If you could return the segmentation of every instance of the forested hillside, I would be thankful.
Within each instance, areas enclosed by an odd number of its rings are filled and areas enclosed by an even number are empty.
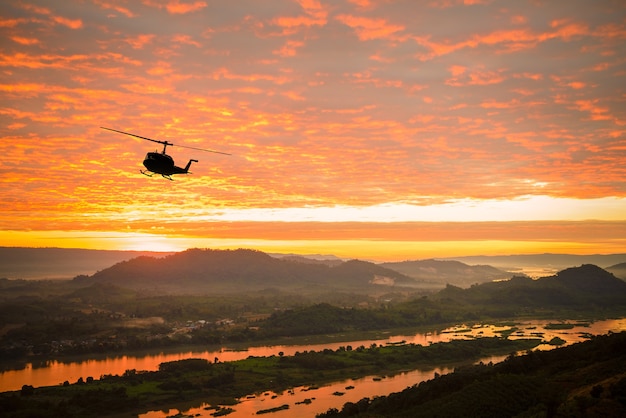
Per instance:
[[[525,277],[517,277],[507,281],[486,283],[466,289],[450,286],[430,296],[416,298],[379,309],[345,309],[323,304],[276,312],[259,325],[261,333],[268,336],[281,336],[377,329],[501,318],[510,318],[529,315],[536,316],[575,315],[578,311],[597,315],[626,314],[626,283],[597,266],[585,265],[579,267],[567,269],[554,276],[535,280]]]
[[[237,292],[278,287],[282,289],[300,289],[325,291],[328,287],[340,289],[361,289],[368,286],[416,286],[415,280],[395,271],[367,262],[355,260],[344,262],[334,266],[318,263],[305,263],[288,259],[274,258],[263,252],[243,249],[235,250],[207,250],[193,249],[171,255],[163,258],[141,257],[119,263],[88,277],[82,277],[75,279],[85,283],[112,284],[135,289],[145,289],[157,292],[167,291],[172,293]]]

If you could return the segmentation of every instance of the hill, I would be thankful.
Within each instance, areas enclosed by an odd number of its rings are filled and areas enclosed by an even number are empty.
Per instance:
[[[464,289],[450,285],[433,295],[416,298],[380,309],[346,309],[326,304],[313,305],[274,313],[266,320],[259,324],[261,333],[268,337],[319,334],[357,330],[383,329],[421,325],[430,325],[463,321],[477,321],[496,318],[512,318],[525,315],[537,317],[548,316],[560,313],[569,316],[573,313],[583,313],[587,316],[600,315],[623,315],[626,310],[626,283],[597,266],[585,265],[560,271],[557,275],[536,280],[525,277],[515,277],[510,280],[480,284]]]
[[[147,290],[153,292],[190,293],[209,292],[213,293],[251,291],[270,288],[320,290],[326,291],[330,288],[351,290],[375,287],[416,286],[415,280],[395,271],[367,262],[356,260],[351,260],[332,266],[322,263],[303,262],[299,260],[274,258],[267,254],[259,251],[243,249],[233,250],[210,250],[192,249],[161,258],[139,257],[121,262],[87,277],[76,277],[77,282],[111,284],[133,289]]]
[[[381,266],[394,270],[421,281],[425,283],[431,283],[443,287],[447,284],[463,287],[468,287],[474,284],[510,278],[513,274],[487,265],[477,265],[471,266],[459,261],[451,260],[441,260],[429,259],[410,261],[380,263]]]
[[[616,276],[624,280],[626,280],[626,263],[621,263],[606,268],[606,270],[610,272]]]
[[[449,286],[436,295],[439,300],[450,299],[463,304],[478,304],[495,306],[522,307],[542,307],[546,308],[563,307],[599,307],[615,305],[626,305],[626,282],[619,279],[612,274],[594,265],[584,265],[566,269],[554,275],[535,280],[525,277],[514,277],[510,280],[506,281],[487,283],[466,289]]]
[[[341,410],[332,409],[318,417],[453,417],[460,416],[483,417],[621,417],[626,416],[626,356],[623,348],[626,343],[626,332],[600,336],[578,344],[548,351],[533,351],[521,356],[512,355],[503,362],[495,364],[482,364],[458,368],[452,373],[434,378],[390,395],[363,399],[355,403],[346,403]]]

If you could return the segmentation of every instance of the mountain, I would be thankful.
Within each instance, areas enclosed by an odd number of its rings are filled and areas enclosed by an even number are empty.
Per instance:
[[[388,262],[379,264],[382,266],[399,272],[413,278],[423,281],[438,283],[442,287],[449,284],[461,287],[468,287],[474,284],[509,278],[513,274],[487,265],[477,265],[471,266],[455,260],[441,260],[429,259],[427,260],[420,260],[397,262]]]
[[[438,293],[435,297],[440,300],[451,300],[457,303],[467,304],[517,307],[542,307],[546,308],[557,307],[596,307],[626,305],[626,283],[605,270],[594,265],[581,265],[583,266],[569,268],[559,272],[555,275],[534,280],[530,278],[518,276],[506,281],[486,283],[466,289],[450,286]]]
[[[148,256],[157,257],[172,254],[144,251],[121,251],[51,248],[0,247],[0,278],[25,279],[50,279],[63,278],[68,279],[81,274],[92,274],[99,270],[109,267],[116,263],[140,256]]]
[[[283,260],[296,262],[308,264],[321,264],[326,265],[330,267],[336,266],[341,264],[345,261],[335,257],[318,258],[315,256],[305,256],[290,254],[289,255],[271,254],[271,256]]]
[[[593,264],[604,268],[619,263],[626,262],[626,253],[614,254],[598,254],[584,255],[562,254],[545,253],[543,254],[525,254],[493,256],[479,256],[445,257],[449,260],[454,260],[469,264],[485,264],[509,271],[532,271],[534,274],[529,275],[540,277],[547,276],[557,271],[573,266],[585,264]],[[546,271],[550,273],[543,274]]]
[[[356,260],[347,261],[335,266],[276,258],[259,251],[243,249],[233,250],[210,250],[192,249],[161,258],[139,257],[118,263],[91,276],[76,277],[76,281],[88,283],[114,284],[121,287],[159,292],[185,293],[190,292],[239,292],[243,290],[258,290],[274,287],[294,289],[305,288],[312,290],[317,289],[326,291],[330,288],[338,288],[354,290],[369,286],[381,285],[394,286],[416,286],[415,280],[395,271],[367,262]]]
[[[621,263],[606,268],[606,270],[610,272],[616,276],[624,280],[626,280],[626,263]]]

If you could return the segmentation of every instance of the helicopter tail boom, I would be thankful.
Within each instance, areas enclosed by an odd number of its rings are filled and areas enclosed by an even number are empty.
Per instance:
[[[194,162],[198,162],[198,160],[194,159],[190,159],[185,168],[184,169],[184,173],[188,173],[188,171],[193,161]]]

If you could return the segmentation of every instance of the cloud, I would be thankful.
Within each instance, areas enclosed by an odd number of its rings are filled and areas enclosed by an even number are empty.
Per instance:
[[[186,14],[196,12],[201,10],[207,7],[207,3],[204,1],[196,1],[174,0],[169,0],[164,4],[162,2],[151,0],[142,0],[142,4],[143,3],[149,6],[167,10],[168,13],[173,14]]]
[[[364,41],[378,39],[388,39],[395,40],[399,39],[395,34],[404,30],[404,27],[400,25],[389,24],[386,20],[382,19],[363,17],[348,15],[338,15],[336,19],[346,25],[355,30],[356,33],[360,40]]]
[[[297,16],[281,16],[272,20],[274,24],[284,28],[312,27],[313,26],[324,26],[327,22],[327,17],[328,13],[318,0],[298,0],[298,2],[301,7],[304,14]]]
[[[345,219],[372,221],[371,210],[400,202],[427,202],[436,212],[447,202],[462,202],[471,214],[486,201],[519,202],[530,195],[562,199],[561,217],[568,218],[580,200],[593,199],[599,216],[608,199],[626,197],[624,177],[624,37],[623,6],[607,2],[598,7],[575,1],[569,8],[537,2],[464,4],[461,0],[427,5],[409,2],[340,1],[332,4],[316,1],[242,2],[233,3],[100,1],[95,3],[6,4],[0,24],[0,33],[6,41],[0,51],[0,151],[3,155],[2,182],[13,191],[4,205],[0,222],[24,230],[34,218],[38,227],[81,228],[103,224],[123,225],[123,219],[149,224],[153,216],[198,219],[216,208],[234,214],[248,213],[259,217],[344,214]],[[201,148],[217,149],[235,154],[229,158],[172,147],[167,149],[180,165],[194,157],[193,174],[167,184],[139,175],[143,157],[155,144],[100,131],[101,125]]]

